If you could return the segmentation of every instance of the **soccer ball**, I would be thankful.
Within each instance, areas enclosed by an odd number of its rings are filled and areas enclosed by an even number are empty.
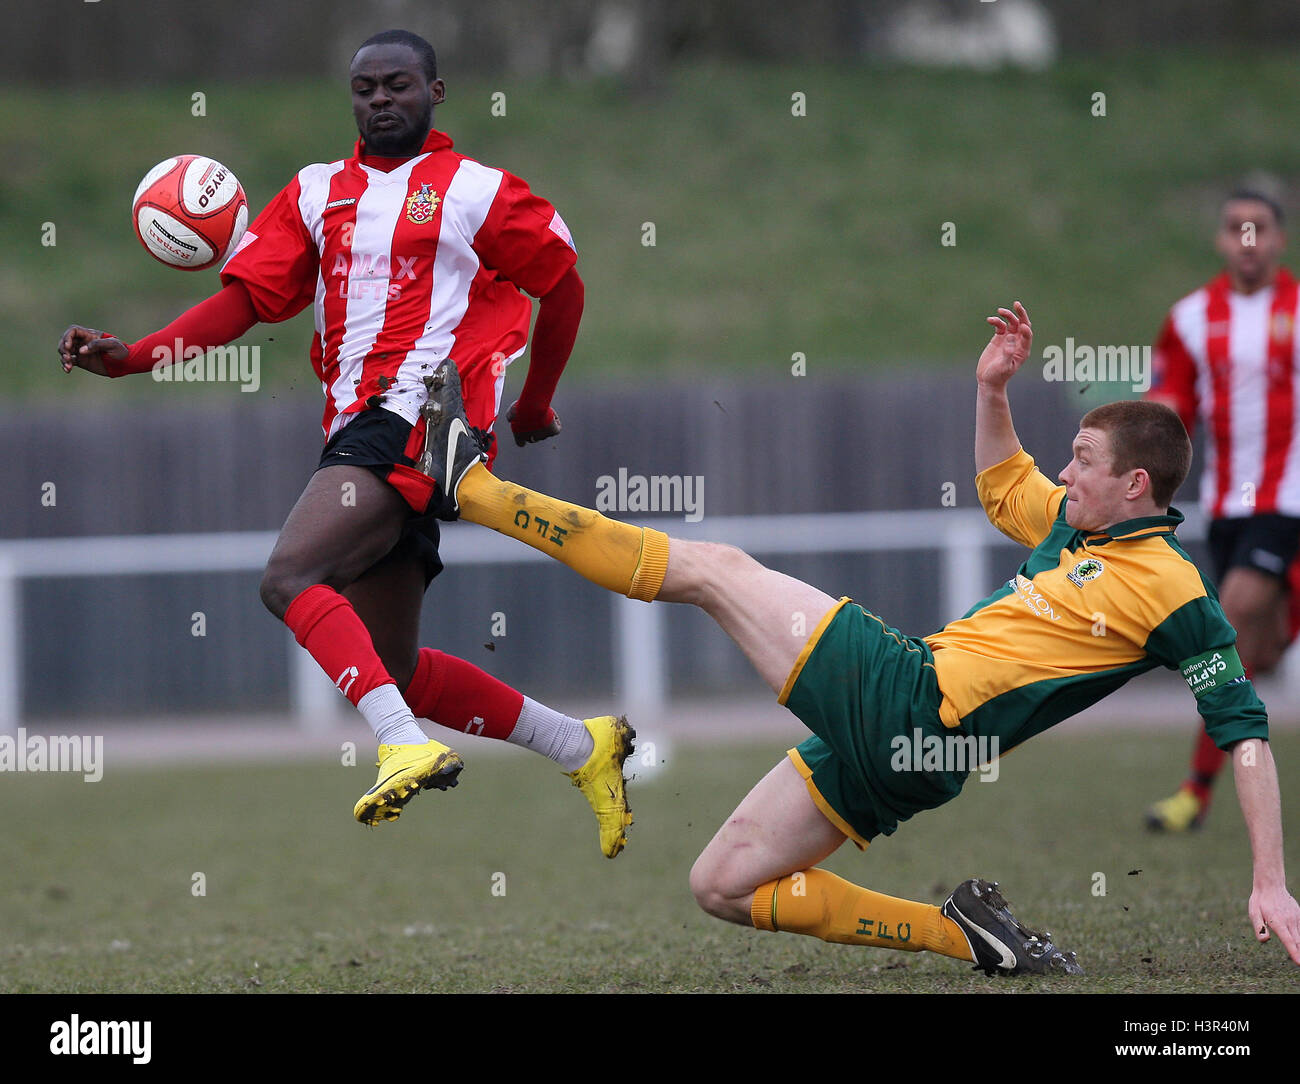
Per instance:
[[[135,234],[153,257],[170,266],[186,270],[202,270],[221,262],[235,246],[247,227],[248,213],[246,195],[232,171],[212,159],[197,155],[180,155],[166,159],[148,171],[135,192],[132,209]]]

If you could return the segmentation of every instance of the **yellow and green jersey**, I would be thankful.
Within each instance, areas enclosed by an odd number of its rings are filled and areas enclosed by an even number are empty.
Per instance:
[[[1065,522],[1065,488],[1051,484],[1024,450],[977,475],[978,494],[991,522],[1010,538],[1034,549],[1013,578],[963,616],[924,640],[932,649],[940,692],[942,723],[976,735],[996,735],[1002,752],[1100,700],[1136,675],[1160,666],[1179,669],[1193,691],[1208,734],[1222,749],[1243,738],[1267,738],[1267,713],[1245,674],[1235,648],[1236,634],[1219,605],[1216,592],[1179,544],[1173,531],[1183,518],[1178,512],[1126,521],[1100,531],[1078,531]]]

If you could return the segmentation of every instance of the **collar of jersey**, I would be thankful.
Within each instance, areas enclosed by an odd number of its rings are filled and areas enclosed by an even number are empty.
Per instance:
[[[379,156],[374,156],[392,168],[386,169],[366,164],[363,142],[359,137],[354,146],[353,160],[362,167],[382,176],[395,172],[423,155],[436,151],[451,148],[454,144],[448,135],[436,129],[431,129],[426,138],[418,154],[404,159]]]
[[[1172,534],[1184,520],[1183,514],[1176,509],[1171,507],[1166,515],[1145,517],[1141,517],[1113,524],[1104,531],[1094,532],[1083,532],[1085,542],[1090,545],[1098,545],[1114,541],[1133,541],[1155,536]]]

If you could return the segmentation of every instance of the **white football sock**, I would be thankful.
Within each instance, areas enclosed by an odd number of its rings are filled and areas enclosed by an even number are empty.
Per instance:
[[[530,749],[554,761],[567,771],[573,771],[583,766],[591,755],[595,745],[591,735],[582,721],[562,714],[525,696],[516,726],[507,739],[510,743]]]
[[[411,710],[394,684],[389,683],[377,687],[360,699],[357,706],[375,733],[380,745],[409,744],[423,744],[430,741],[417,723]]]

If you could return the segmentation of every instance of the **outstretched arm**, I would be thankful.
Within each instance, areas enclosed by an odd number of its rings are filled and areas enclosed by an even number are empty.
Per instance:
[[[1300,906],[1288,892],[1285,881],[1279,790],[1275,765],[1269,743],[1258,739],[1247,739],[1234,745],[1231,750],[1237,795],[1249,835],[1253,859],[1253,882],[1248,911],[1256,937],[1261,943],[1269,940],[1270,930],[1277,934],[1292,961],[1300,965]]]
[[[998,316],[987,317],[987,321],[994,327],[994,335],[980,356],[977,368],[977,387],[975,461],[977,474],[1011,457],[1021,446],[1014,429],[1006,388],[1008,383],[1029,356],[1032,340],[1032,329],[1028,315],[1021,303],[1016,301],[1013,311],[999,307]]]
[[[149,371],[157,365],[179,361],[176,347],[206,349],[231,342],[249,330],[259,319],[248,291],[237,279],[211,297],[188,310],[166,327],[129,346],[116,337],[78,325],[70,326],[60,339],[58,351],[65,373],[79,367],[101,376],[113,377]]]
[[[507,411],[507,417],[518,446],[543,440],[560,432],[560,422],[550,404],[560,377],[572,351],[584,307],[585,287],[575,268],[570,268],[554,287],[540,299],[527,377],[519,398]]]

